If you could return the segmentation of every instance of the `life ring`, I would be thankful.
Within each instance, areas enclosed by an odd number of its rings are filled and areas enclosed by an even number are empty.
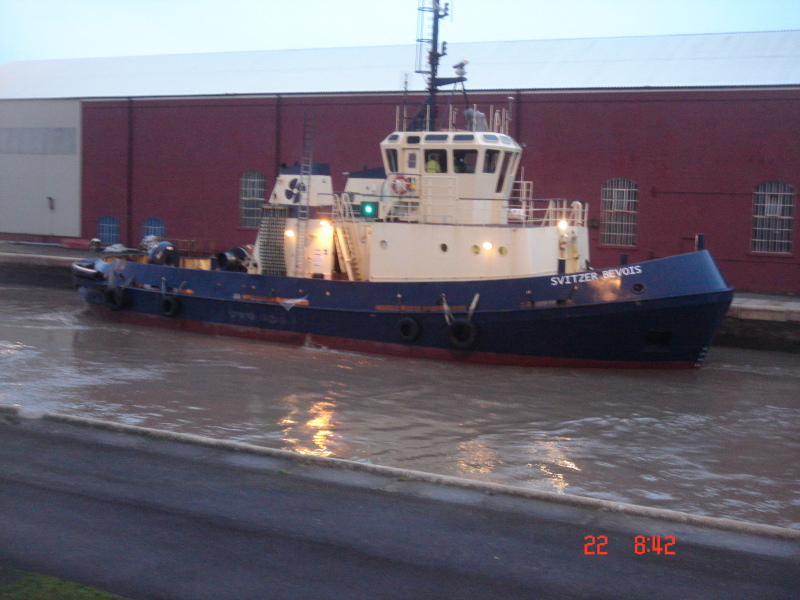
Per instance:
[[[406,342],[412,342],[419,338],[420,332],[420,327],[416,320],[407,317],[400,320],[397,325],[397,331],[402,340]]]
[[[398,175],[392,183],[392,189],[396,194],[401,196],[407,194],[411,190],[413,185],[412,180],[404,175]]]
[[[111,310],[118,311],[122,309],[127,305],[128,301],[127,295],[123,288],[113,286],[115,287],[109,287],[105,290],[104,295],[105,299]]]
[[[456,348],[464,350],[470,349],[474,346],[477,339],[477,327],[471,321],[464,319],[453,319],[448,326],[448,334],[450,341]]]
[[[162,300],[162,311],[165,316],[169,317],[173,317],[177,316],[180,312],[182,307],[180,299],[174,296],[164,296]]]

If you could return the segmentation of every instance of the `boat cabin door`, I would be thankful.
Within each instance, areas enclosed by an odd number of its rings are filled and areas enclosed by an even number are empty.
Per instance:
[[[418,148],[404,148],[403,151],[402,171],[410,175],[420,175],[421,157],[421,150]]]

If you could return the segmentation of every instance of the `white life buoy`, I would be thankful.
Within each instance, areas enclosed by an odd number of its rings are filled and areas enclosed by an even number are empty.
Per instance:
[[[413,183],[411,179],[404,175],[398,175],[392,183],[392,190],[398,195],[404,195],[408,193],[413,187]]]

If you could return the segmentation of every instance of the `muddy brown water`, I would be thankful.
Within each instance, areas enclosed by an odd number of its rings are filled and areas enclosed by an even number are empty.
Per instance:
[[[16,404],[32,411],[53,411],[302,452],[532,488],[800,529],[800,355],[713,347],[702,369],[685,371],[578,370],[492,367],[390,358],[268,344],[110,323],[86,311],[73,290],[0,284],[0,404]]]

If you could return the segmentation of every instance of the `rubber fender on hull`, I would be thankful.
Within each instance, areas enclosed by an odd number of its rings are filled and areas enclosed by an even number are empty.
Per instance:
[[[128,299],[126,291],[122,288],[118,287],[109,287],[105,290],[104,295],[105,299],[110,308],[115,311],[122,310],[128,303]]]
[[[180,312],[182,307],[180,299],[174,296],[164,296],[162,300],[162,311],[165,316],[169,317],[173,317],[177,316]]]
[[[464,319],[454,319],[448,326],[448,333],[450,341],[456,348],[466,350],[470,349],[474,346],[477,339],[477,327],[471,321]]]
[[[406,342],[412,342],[419,338],[420,332],[420,327],[416,320],[409,317],[407,317],[400,320],[397,325],[397,331],[402,340]]]

